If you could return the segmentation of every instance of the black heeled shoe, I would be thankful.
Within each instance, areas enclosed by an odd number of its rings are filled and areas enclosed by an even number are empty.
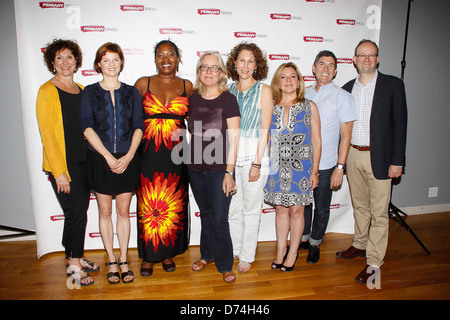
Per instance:
[[[298,258],[298,254],[297,252],[296,258],[293,265],[290,267],[285,266],[284,263],[284,261],[282,267],[279,269],[283,272],[289,272],[293,270],[296,262]]]
[[[273,262],[271,266],[271,269],[275,270],[280,269],[283,267],[283,264],[287,257],[289,250],[289,246],[288,246],[284,257],[283,260],[284,261],[280,264],[276,264],[278,263]]]

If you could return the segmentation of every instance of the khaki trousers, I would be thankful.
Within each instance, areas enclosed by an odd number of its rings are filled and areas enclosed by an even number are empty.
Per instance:
[[[391,191],[391,179],[379,180],[374,177],[371,166],[370,155],[370,151],[360,151],[352,147],[350,147],[347,163],[347,176],[354,213],[355,227],[355,233],[352,245],[356,248],[366,250],[367,265],[380,267],[383,263],[388,244],[389,224],[389,207]]]

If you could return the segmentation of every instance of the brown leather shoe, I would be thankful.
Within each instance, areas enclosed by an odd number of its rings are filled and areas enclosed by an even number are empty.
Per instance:
[[[363,284],[367,284],[369,279],[372,281],[377,278],[380,274],[380,268],[372,267],[368,265],[358,274],[358,276],[354,279],[358,282]]]
[[[140,270],[140,275],[146,277],[151,276],[153,273],[153,263],[146,262],[142,262]]]
[[[364,250],[358,249],[352,246],[351,245],[348,249],[341,251],[337,252],[336,255],[338,257],[344,259],[351,259],[355,257],[366,257],[366,250]]]
[[[163,269],[167,272],[172,272],[176,270],[176,266],[175,263],[172,258],[166,258],[168,259],[164,259],[162,262]]]

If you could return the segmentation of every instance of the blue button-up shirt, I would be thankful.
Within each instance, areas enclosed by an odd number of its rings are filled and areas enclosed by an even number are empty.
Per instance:
[[[319,111],[321,126],[322,149],[319,170],[324,170],[329,169],[336,165],[338,157],[338,150],[340,138],[340,127],[341,123],[353,121],[357,119],[355,104],[352,95],[332,82],[331,83],[320,87],[318,93],[316,90],[316,83],[310,87],[306,88],[305,94],[305,98],[313,101],[317,106]]]

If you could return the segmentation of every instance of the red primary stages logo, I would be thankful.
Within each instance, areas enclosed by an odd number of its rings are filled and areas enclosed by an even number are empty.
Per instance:
[[[221,13],[220,9],[197,9],[198,14],[201,15],[220,15]]]
[[[334,42],[334,39],[329,38],[325,38],[321,36],[303,36],[303,41],[306,42],[317,42],[319,43],[324,42]]]
[[[61,221],[65,219],[65,218],[64,214],[60,214],[62,215],[56,215],[50,216],[50,220],[53,221]]]
[[[290,55],[286,54],[269,54],[269,59],[272,60],[288,60],[290,59]]]
[[[81,26],[80,28],[82,32],[104,32],[105,30],[105,26],[96,25],[98,26],[92,25],[94,26]]]
[[[306,82],[307,81],[314,81],[316,80],[315,77],[316,76],[310,75],[306,76],[303,76],[303,80]]]
[[[230,11],[226,11],[214,8],[201,8],[196,10],[199,15],[215,15],[213,16],[224,15],[231,16],[232,14],[232,12]]]
[[[323,37],[315,36],[304,36],[303,39],[306,42],[323,42]]]
[[[256,33],[254,32],[246,32],[240,31],[238,32],[234,32],[234,36],[237,38],[254,38],[256,37]]]
[[[271,207],[272,208],[266,208],[262,209],[262,214],[268,214],[275,213],[275,208]]]
[[[184,31],[180,28],[160,28],[159,30],[160,34],[182,34],[182,31]]]
[[[352,64],[353,62],[354,61],[350,58],[337,58],[337,63],[340,64]]]
[[[96,76],[100,74],[96,72],[98,71],[96,71],[92,69],[93,70],[83,70],[82,69],[81,74],[86,77],[87,76]]]
[[[273,13],[271,15],[270,13],[270,18],[274,20],[280,19],[285,20],[291,20],[291,15],[289,14]]]
[[[99,238],[101,237],[101,233],[99,232],[90,232],[89,235],[90,238]]]
[[[65,6],[64,2],[55,1],[53,2],[39,2],[39,7],[43,8],[41,9],[56,8],[64,8]]]
[[[356,21],[352,19],[336,19],[336,23],[339,25],[355,25],[356,23]]]
[[[135,5],[129,4],[131,5],[120,5],[120,10],[125,11],[144,11],[144,9],[145,9],[143,5]]]

